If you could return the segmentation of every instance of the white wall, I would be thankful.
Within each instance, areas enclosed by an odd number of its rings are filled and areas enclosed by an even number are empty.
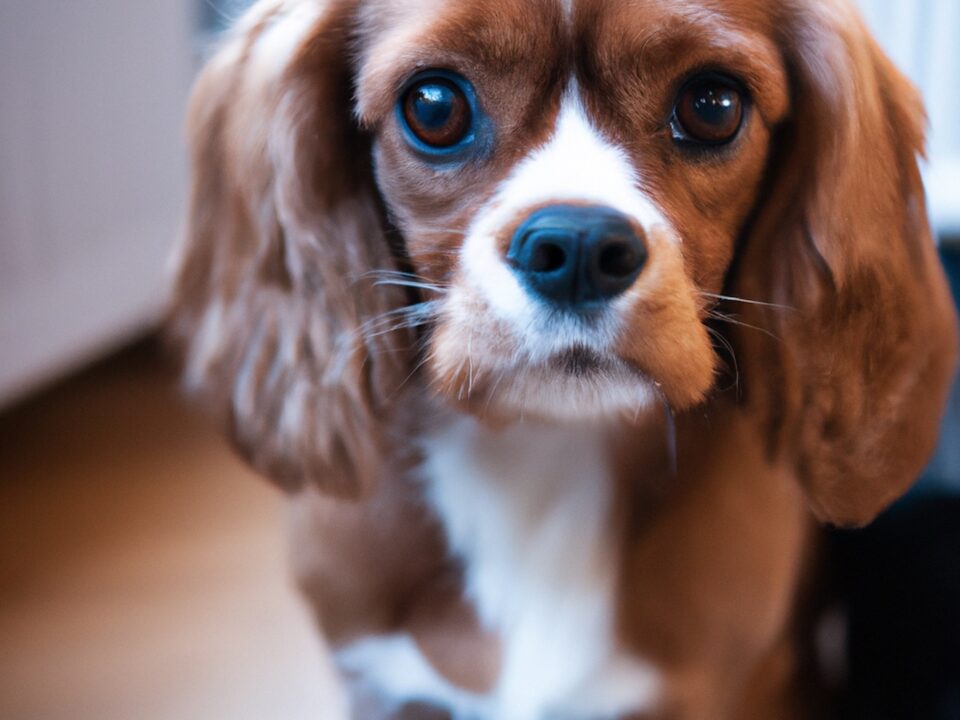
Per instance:
[[[0,0],[0,329],[0,404],[151,322],[160,304],[164,261],[180,221],[185,174],[181,126],[192,71],[193,4],[187,0]]]
[[[932,215],[935,224],[942,233],[960,234],[960,90],[960,0],[858,0],[869,24],[891,57],[911,78],[923,92],[931,125],[929,144],[929,164],[925,172]]]

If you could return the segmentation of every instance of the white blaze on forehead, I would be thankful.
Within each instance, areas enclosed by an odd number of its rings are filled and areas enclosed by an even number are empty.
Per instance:
[[[662,217],[647,197],[637,189],[636,173],[626,152],[601,136],[588,117],[578,93],[574,86],[565,94],[552,138],[519,164],[494,200],[499,210],[512,214],[522,209],[547,202],[590,202],[617,209],[647,227],[662,221]]]
[[[519,163],[491,201],[479,211],[462,247],[462,264],[469,281],[480,291],[491,308],[499,317],[529,329],[537,311],[536,305],[504,260],[496,242],[507,227],[534,209],[548,204],[585,203],[600,205],[620,211],[648,230],[666,221],[653,204],[637,187],[636,173],[626,152],[603,137],[590,121],[575,85],[565,93],[553,133],[549,140]]]

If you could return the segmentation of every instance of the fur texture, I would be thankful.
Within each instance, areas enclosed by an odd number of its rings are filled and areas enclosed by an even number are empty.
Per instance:
[[[956,321],[930,235],[917,160],[923,149],[924,112],[915,91],[882,54],[846,0],[526,0],[260,0],[197,81],[189,122],[195,180],[185,239],[178,255],[169,330],[183,353],[187,383],[207,396],[252,464],[291,493],[296,573],[356,690],[355,713],[415,718],[428,705],[455,716],[525,720],[763,720],[810,716],[804,607],[817,554],[815,520],[864,525],[907,489],[930,454],[956,358]],[[592,318],[572,317],[539,304],[513,276],[505,256],[514,232],[533,211],[558,202],[615,206],[645,240],[650,259],[633,287]],[[485,124],[479,151],[464,161],[432,164],[410,149],[393,110],[407,82],[426,67],[458,72],[474,87]],[[671,111],[686,80],[705,70],[735,77],[749,100],[737,139],[717,153],[690,151],[670,134]],[[405,657],[403,674],[382,673],[396,657]]]

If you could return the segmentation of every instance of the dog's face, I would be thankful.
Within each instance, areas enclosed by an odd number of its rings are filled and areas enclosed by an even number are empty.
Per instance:
[[[660,402],[681,413],[717,396],[721,354],[738,378],[737,408],[751,420],[770,458],[797,475],[819,517],[850,523],[868,520],[912,481],[932,447],[955,356],[954,316],[927,224],[917,158],[923,147],[923,110],[914,91],[879,50],[848,0],[259,0],[197,84],[190,121],[194,168],[193,200],[177,277],[174,332],[185,345],[188,381],[209,390],[229,418],[237,443],[260,470],[292,487],[308,479],[332,491],[351,495],[386,471],[392,415],[412,387],[501,424],[524,418],[580,421],[637,416]]]
[[[704,320],[720,292],[739,237],[756,202],[774,130],[787,114],[788,98],[784,66],[764,24],[763,3],[718,3],[639,0],[632,2],[407,2],[384,0],[366,8],[357,93],[361,122],[373,132],[377,184],[406,248],[415,277],[431,306],[425,363],[437,391],[476,413],[574,418],[636,413],[655,400],[683,409],[701,400],[713,385],[717,360]]]

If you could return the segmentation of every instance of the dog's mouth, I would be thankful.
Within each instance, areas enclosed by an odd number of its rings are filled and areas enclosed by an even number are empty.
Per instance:
[[[488,305],[467,293],[454,289],[429,329],[424,357],[433,389],[444,398],[476,415],[489,415],[502,420],[529,418],[575,420],[629,414],[646,405],[656,390],[647,373],[616,351],[621,327],[613,312],[571,315],[544,311],[536,306],[531,316],[510,323],[491,311]]]
[[[488,415],[502,421],[524,418],[575,421],[625,415],[633,416],[656,396],[656,384],[638,368],[613,354],[579,345],[568,346],[541,358],[517,357],[507,352],[494,352],[492,356],[477,353],[477,343],[473,343],[473,354],[459,352],[449,357],[449,364],[433,374],[436,389],[455,404],[477,415]]]
[[[490,414],[500,418],[532,418],[575,420],[634,416],[641,410],[665,399],[678,408],[698,403],[713,380],[712,350],[692,303],[687,313],[661,311],[661,304],[642,303],[630,296],[584,312],[569,312],[531,301],[525,290],[505,282],[498,292],[479,292],[473,282],[454,282],[436,306],[423,356],[431,388],[437,395],[475,414]]]

